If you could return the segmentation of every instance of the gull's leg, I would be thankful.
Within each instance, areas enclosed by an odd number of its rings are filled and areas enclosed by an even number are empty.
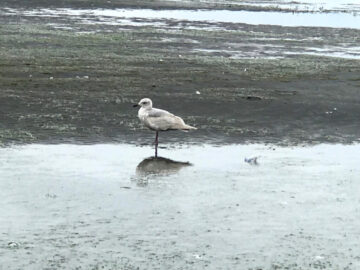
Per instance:
[[[155,156],[157,159],[157,154],[158,150],[157,152],[158,148],[158,131],[156,131],[155,146]]]

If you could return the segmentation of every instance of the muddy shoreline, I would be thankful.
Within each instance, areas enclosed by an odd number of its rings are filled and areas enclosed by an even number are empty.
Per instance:
[[[105,23],[101,17],[77,18],[66,16],[24,16],[0,13],[1,46],[0,93],[0,140],[1,144],[56,143],[68,142],[73,143],[124,142],[147,144],[153,140],[153,134],[141,126],[131,105],[142,97],[152,97],[155,105],[181,115],[187,122],[198,127],[198,131],[186,135],[175,132],[162,134],[162,142],[207,143],[256,143],[261,142],[287,145],[328,143],[352,143],[358,141],[360,107],[359,84],[360,65],[358,60],[316,54],[322,49],[330,48],[355,47],[360,37],[360,30],[316,27],[291,27],[222,23],[135,19],[126,24]],[[78,2],[74,1],[72,7],[77,7]]]
[[[148,9],[162,10],[163,9],[190,9],[219,10],[237,10],[260,11],[275,11],[296,13],[297,12],[314,13],[318,12],[325,13],[335,12],[348,13],[359,13],[360,5],[351,3],[350,5],[346,2],[336,5],[329,3],[316,3],[289,1],[275,2],[277,1],[215,1],[193,1],[189,0],[185,1],[170,0],[157,0],[153,1],[133,0],[110,0],[106,1],[98,0],[64,0],[60,1],[32,0],[27,1],[21,0],[4,0],[1,5],[5,7],[20,8],[98,8],[112,9],[121,8]]]

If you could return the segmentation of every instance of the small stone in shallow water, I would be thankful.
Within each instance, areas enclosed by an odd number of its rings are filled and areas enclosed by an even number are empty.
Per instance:
[[[8,247],[11,248],[18,248],[19,246],[19,244],[15,242],[12,241],[8,243]]]
[[[245,158],[244,160],[245,162],[250,164],[251,165],[258,165],[257,158],[258,160],[258,157],[255,157],[251,158]]]

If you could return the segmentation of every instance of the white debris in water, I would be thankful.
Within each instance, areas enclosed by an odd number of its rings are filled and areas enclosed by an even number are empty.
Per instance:
[[[194,92],[198,95],[202,94],[199,92],[201,91],[199,91]]]
[[[316,258],[314,259],[319,260],[323,260],[324,258],[324,257],[319,255],[314,257]]]
[[[193,257],[197,259],[202,259],[202,256],[198,254],[193,254]]]
[[[337,111],[337,109],[335,106],[332,111],[327,111],[324,113],[328,114],[332,114]]]
[[[53,80],[55,78],[53,77],[49,77],[50,80]]]

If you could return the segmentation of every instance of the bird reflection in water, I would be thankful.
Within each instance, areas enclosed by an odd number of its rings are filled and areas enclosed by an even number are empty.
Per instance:
[[[145,186],[148,184],[148,179],[154,176],[167,176],[178,172],[184,167],[192,166],[191,162],[187,162],[175,161],[167,158],[161,157],[150,157],[145,159],[138,164],[136,168],[136,178],[138,185]]]

